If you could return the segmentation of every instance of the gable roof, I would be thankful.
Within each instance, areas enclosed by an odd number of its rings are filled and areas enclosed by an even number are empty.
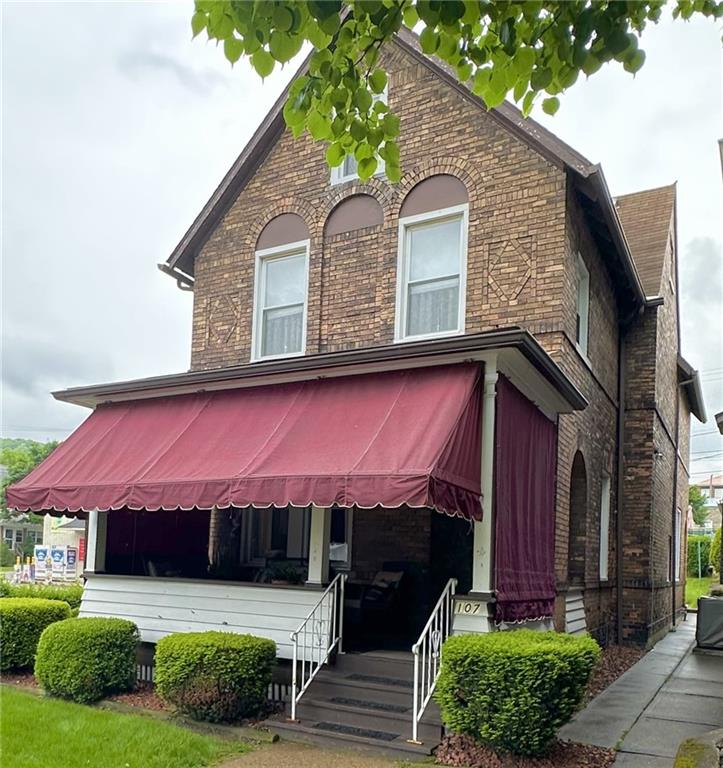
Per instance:
[[[707,417],[699,374],[680,354],[677,358],[677,375],[678,383],[687,399],[691,413],[702,423],[706,423]]]
[[[647,297],[658,296],[661,290],[661,284],[668,241],[674,217],[676,193],[676,184],[642,191],[617,197],[615,203],[632,255]]]
[[[583,208],[592,219],[592,232],[602,252],[609,261],[610,273],[627,308],[639,308],[645,304],[645,293],[600,165],[593,163],[531,118],[525,118],[517,108],[507,102],[491,110],[465,84],[461,83],[448,65],[423,53],[416,34],[402,27],[393,41],[412,57],[432,71],[450,86],[493,118],[503,127],[555,165],[568,173],[581,197]],[[311,53],[303,62],[259,127],[165,263],[157,266],[177,280],[179,287],[186,287],[193,284],[195,258],[213,229],[223,216],[285,130],[283,108],[292,82],[307,70]]]

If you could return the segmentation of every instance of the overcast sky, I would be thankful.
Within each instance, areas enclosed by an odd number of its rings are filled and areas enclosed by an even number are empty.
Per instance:
[[[87,415],[87,410],[53,401],[50,389],[187,370],[189,361],[192,298],[156,269],[165,260],[275,100],[294,68],[290,66],[262,83],[244,62],[231,69],[215,46],[190,38],[191,3],[17,3],[2,1],[2,433],[6,436],[61,440]],[[701,372],[709,419],[707,425],[693,424],[693,478],[722,470],[723,440],[715,431],[712,414],[723,409],[723,269],[721,253],[721,169],[716,140],[722,136],[720,34],[713,23],[666,22],[644,34],[647,63],[635,80],[615,64],[566,94],[559,114],[543,122],[591,160],[601,162],[614,195],[677,182],[684,356]]]

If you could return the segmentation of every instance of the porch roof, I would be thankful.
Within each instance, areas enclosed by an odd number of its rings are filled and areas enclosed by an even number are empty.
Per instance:
[[[205,391],[99,405],[88,419],[39,466],[24,479],[7,489],[7,506],[20,510],[71,512],[128,508],[151,510],[258,506],[293,506],[426,507],[467,518],[480,518],[480,364],[461,363],[414,370],[398,370],[210,392]]]

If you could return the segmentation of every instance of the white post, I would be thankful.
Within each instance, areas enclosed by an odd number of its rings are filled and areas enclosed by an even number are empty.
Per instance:
[[[105,572],[105,560],[107,533],[107,511],[91,510],[88,516],[88,536],[86,544],[86,550],[85,571],[90,573]]]
[[[473,535],[473,552],[472,587],[470,596],[482,603],[480,613],[475,615],[474,628],[466,619],[463,631],[491,631],[493,625],[489,615],[489,605],[494,597],[494,460],[496,389],[498,374],[496,356],[485,361],[481,423],[481,484],[483,516],[481,522],[474,522]]]
[[[329,552],[331,521],[331,508],[312,506],[310,529],[308,575],[307,584],[318,586],[327,584],[329,575]]]

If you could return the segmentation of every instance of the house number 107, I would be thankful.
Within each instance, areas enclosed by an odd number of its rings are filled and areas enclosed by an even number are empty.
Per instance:
[[[480,602],[464,601],[456,601],[455,606],[455,614],[461,614],[474,615],[479,613],[481,604]]]

